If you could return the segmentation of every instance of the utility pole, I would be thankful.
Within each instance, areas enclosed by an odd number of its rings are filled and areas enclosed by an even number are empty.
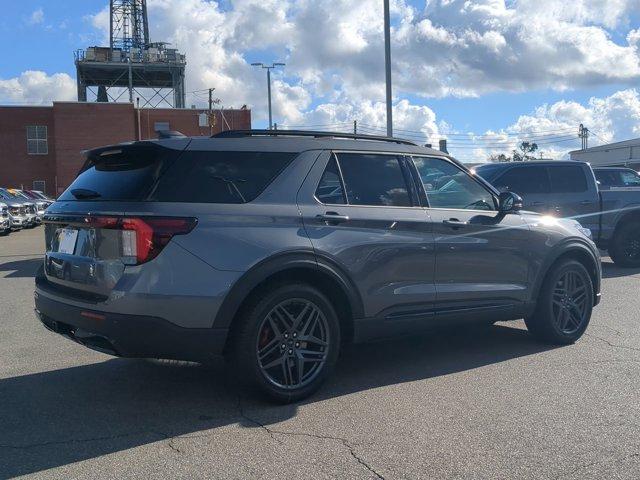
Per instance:
[[[353,125],[353,131],[354,135],[357,135],[357,120],[354,120]]]
[[[272,129],[273,122],[272,117],[272,113],[271,80],[271,69],[267,69],[267,76],[268,98],[268,105],[269,125],[269,129]]]
[[[250,64],[256,67],[260,67],[267,70],[267,78],[268,104],[269,126],[269,130],[273,129],[272,109],[271,90],[271,70],[277,67],[284,67],[285,63],[278,62],[274,63],[270,66],[263,64],[265,63],[258,62]]]
[[[581,137],[582,144],[581,146],[582,150],[586,150],[588,147],[588,145],[589,129],[583,126],[585,125],[581,124],[579,126],[579,133],[578,135],[580,139]]]
[[[209,116],[210,134],[212,137],[213,133],[213,94],[214,88],[209,88],[208,92],[209,94]]]
[[[393,133],[392,104],[392,89],[391,66],[390,30],[390,19],[389,0],[384,0],[384,24],[385,46],[385,60],[386,82],[386,100],[387,122],[387,136],[392,137]]]

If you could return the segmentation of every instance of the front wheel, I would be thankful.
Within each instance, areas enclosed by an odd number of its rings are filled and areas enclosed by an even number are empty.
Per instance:
[[[239,319],[239,324],[234,334],[231,359],[239,371],[242,380],[257,388],[273,400],[286,403],[301,400],[316,391],[331,372],[337,360],[340,346],[340,328],[338,318],[330,302],[322,292],[309,285],[284,284],[263,292],[251,301]]]
[[[624,267],[640,267],[640,222],[633,222],[620,227],[615,234],[609,249],[609,253],[613,261],[618,265]]]
[[[530,333],[542,341],[555,344],[570,344],[578,340],[584,333],[589,323],[593,306],[594,292],[591,278],[585,267],[577,261],[568,259],[561,262],[554,266],[545,279],[540,292],[535,312],[532,316],[524,319]]]

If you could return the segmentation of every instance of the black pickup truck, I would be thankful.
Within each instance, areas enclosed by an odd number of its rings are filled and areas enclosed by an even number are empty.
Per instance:
[[[640,189],[635,188],[623,189],[601,189],[589,164],[576,161],[533,161],[527,162],[492,163],[475,167],[472,171],[491,183],[500,191],[512,191],[522,196],[524,201],[524,209],[561,217],[569,217],[578,221],[592,232],[593,239],[600,248],[607,251],[616,264],[627,267],[640,267]]]

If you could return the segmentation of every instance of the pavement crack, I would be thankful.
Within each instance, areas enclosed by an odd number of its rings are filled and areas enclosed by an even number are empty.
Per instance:
[[[272,439],[282,445],[282,441],[276,438],[273,431],[265,425],[257,420],[248,416],[245,412],[241,397],[238,395],[238,410],[241,417],[247,421],[257,426],[265,431]]]
[[[175,445],[174,440],[181,438],[179,437],[171,437],[173,438],[169,438],[167,443],[169,447],[170,448],[177,453],[180,454],[184,453],[179,447]]]
[[[357,453],[354,446],[351,445],[347,439],[340,437],[302,432],[293,432],[277,430],[270,430],[275,434],[289,436],[304,436],[319,439],[330,440],[338,442],[348,449],[350,454],[357,462],[363,466],[378,478],[384,480],[384,476],[378,472],[362,458]]]
[[[640,352],[640,348],[623,345],[616,344],[604,338],[585,332],[585,336],[588,336],[601,341],[614,348],[617,348],[629,350],[636,351]]]
[[[592,324],[591,326],[593,327],[606,329],[611,331],[615,333],[618,336],[623,336],[624,334],[623,332],[612,327],[608,325],[602,324]]]
[[[301,436],[325,440],[329,440],[337,442],[344,446],[348,451],[352,458],[364,467],[378,479],[384,480],[384,476],[378,472],[361,457],[357,453],[354,446],[352,446],[348,440],[342,437],[338,437],[327,435],[315,434],[303,432],[295,432],[279,430],[270,428],[264,424],[246,414],[240,397],[238,397],[238,408],[240,415],[242,418],[266,431],[272,439],[280,444],[284,444],[281,440],[277,438],[277,435],[288,436]]]

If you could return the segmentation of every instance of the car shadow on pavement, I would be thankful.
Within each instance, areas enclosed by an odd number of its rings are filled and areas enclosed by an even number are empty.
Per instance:
[[[0,272],[10,272],[4,276],[6,278],[33,278],[35,275],[38,269],[43,263],[42,257],[34,258],[14,261],[6,262],[0,262]]]
[[[258,428],[295,417],[300,406],[360,391],[451,374],[538,353],[551,348],[537,343],[523,329],[497,325],[492,327],[441,332],[423,336],[354,346],[345,351],[332,378],[319,393],[302,403],[282,406],[265,403],[237,386],[237,381],[222,363],[210,366],[139,360],[111,359],[102,362],[0,380],[0,479],[33,473],[157,442],[166,442],[167,454],[172,454],[170,439],[179,436],[215,434],[217,428],[237,424],[250,428]]]
[[[636,275],[640,275],[640,268],[626,268],[615,265],[612,261],[608,261],[602,260],[602,277],[606,279],[611,278],[616,278],[632,276]]]

